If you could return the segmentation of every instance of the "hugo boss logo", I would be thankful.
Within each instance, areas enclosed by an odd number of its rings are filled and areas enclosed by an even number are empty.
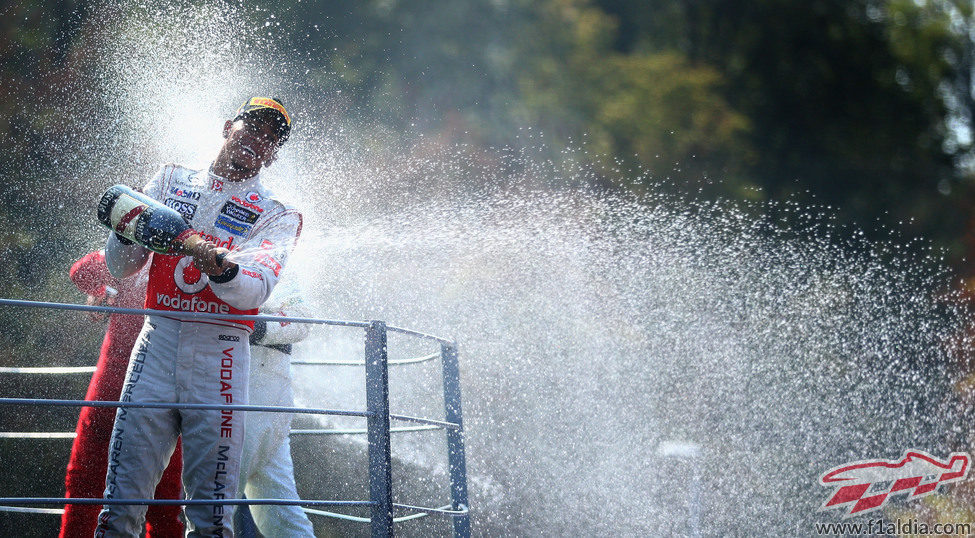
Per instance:
[[[218,338],[221,341],[228,341],[237,342],[241,341],[239,336],[229,335],[219,335]]]
[[[189,219],[193,218],[197,209],[197,205],[189,202],[172,198],[167,198],[163,201],[165,205],[175,210],[183,216]]]

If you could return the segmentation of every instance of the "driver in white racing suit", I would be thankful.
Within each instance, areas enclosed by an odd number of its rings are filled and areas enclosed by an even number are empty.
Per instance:
[[[248,337],[255,323],[233,318],[234,314],[254,314],[271,293],[299,235],[302,219],[299,211],[277,200],[261,183],[260,170],[273,161],[290,131],[290,117],[278,100],[258,97],[248,100],[224,126],[224,144],[209,170],[197,171],[175,165],[166,165],[143,187],[143,192],[180,212],[193,229],[206,239],[190,256],[152,255],[145,306],[150,309],[228,314],[221,319],[180,319],[163,315],[148,315],[132,353],[120,401],[130,402],[246,405],[249,362]],[[105,499],[150,499],[179,436],[183,437],[183,487],[187,500],[219,500],[237,498],[238,474],[244,435],[244,413],[228,411],[152,408],[118,408],[111,440]],[[233,506],[215,503],[185,506],[187,536],[233,536]],[[100,515],[96,536],[140,536],[147,506],[106,504]],[[134,273],[150,259],[150,252],[137,244],[126,244],[113,234],[106,247],[106,262],[112,274],[120,279]]]
[[[248,412],[245,419],[246,431],[241,469],[240,488],[247,498],[298,499],[294,476],[289,437],[292,418],[291,413]],[[257,321],[249,339],[252,345],[249,392],[250,403],[254,405],[294,407],[290,361],[292,345],[306,338],[311,325],[304,323]],[[258,530],[266,537],[314,538],[313,526],[299,505],[251,505],[249,509]],[[286,278],[273,292],[261,309],[261,313],[289,317],[309,317],[300,288],[294,280]]]

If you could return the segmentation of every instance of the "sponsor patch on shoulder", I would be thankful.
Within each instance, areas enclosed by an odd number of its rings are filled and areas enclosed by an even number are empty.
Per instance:
[[[246,235],[251,230],[251,225],[238,222],[229,218],[224,215],[218,215],[214,225],[218,228],[226,230],[235,235],[242,236]]]

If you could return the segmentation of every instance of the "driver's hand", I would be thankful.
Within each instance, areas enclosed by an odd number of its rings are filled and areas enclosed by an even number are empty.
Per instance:
[[[87,295],[86,301],[86,305],[91,306],[100,306],[105,305],[110,306],[114,306],[115,302],[115,297],[110,297],[104,294],[100,296],[92,295]],[[95,323],[103,322],[108,317],[108,313],[102,312],[88,311],[87,316],[89,320]]]
[[[212,241],[204,241],[196,246],[193,252],[194,263],[200,271],[210,276],[219,276],[236,264],[225,260],[221,264],[217,260],[217,256],[223,254],[224,256],[230,252],[228,249],[216,246]]]

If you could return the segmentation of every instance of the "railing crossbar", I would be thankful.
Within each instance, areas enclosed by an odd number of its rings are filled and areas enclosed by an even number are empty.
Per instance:
[[[371,523],[371,519],[367,517],[362,517],[308,508],[303,508],[303,511],[310,514],[362,523]],[[418,513],[412,514],[406,516],[394,517],[393,522],[398,523],[427,517],[432,513],[439,513],[445,511],[451,507],[449,504],[444,506],[436,508],[424,509]],[[405,505],[393,504],[398,508]]]
[[[220,319],[278,321],[364,328],[369,327],[369,322],[300,317],[288,317],[272,315],[262,315],[226,314],[203,312],[189,312],[102,306],[96,306],[49,302],[6,299],[0,299],[0,306],[8,306],[94,312],[114,314],[145,315],[151,315],[182,319]]]
[[[214,504],[215,500],[203,499],[192,500],[170,499],[116,499],[90,498],[0,498],[0,511],[59,515],[65,513],[63,508],[43,508],[16,505],[41,504],[116,505],[120,504],[141,505],[203,505]],[[371,523],[371,518],[350,515],[304,507],[304,505],[331,506],[369,506],[373,504],[369,501],[347,501],[284,499],[235,499],[234,502],[220,500],[220,504],[251,505],[268,505],[303,506],[303,511],[310,514],[362,523]],[[434,514],[454,517],[468,514],[466,507],[462,510],[452,510],[450,504],[434,508],[423,507],[394,503],[395,508],[418,512],[405,516],[395,517],[393,522],[398,523],[421,518]]]
[[[96,371],[96,367],[92,366],[80,366],[76,367],[0,367],[0,374],[49,374],[58,375],[71,374],[92,373]]]
[[[340,360],[292,360],[291,365],[315,365],[338,366],[364,366],[366,361]],[[414,364],[429,361],[440,357],[440,353],[432,353],[432,354],[416,358],[392,360],[388,360],[387,364],[391,366],[396,365]]]
[[[96,366],[67,366],[63,367],[0,367],[0,374],[41,374],[58,375],[92,373],[96,371]],[[364,366],[366,361],[342,360],[299,360],[291,360],[291,365],[341,366]],[[407,359],[389,360],[388,365],[402,365],[426,362],[440,357],[440,353],[432,353],[432,354],[420,357]]]
[[[376,503],[371,501],[339,500],[275,499],[271,498],[253,499],[246,498],[242,499],[120,499],[88,498],[27,497],[6,497],[0,499],[0,505],[14,506],[47,505],[133,505],[160,506],[252,505],[291,506],[295,505],[312,506],[332,506],[369,507]]]
[[[0,431],[0,439],[72,439],[76,437],[77,433],[73,431],[67,432],[22,432]],[[334,429],[294,429],[290,430],[289,434],[295,436],[334,435],[359,435],[368,433],[366,428],[348,428],[344,429],[336,428]],[[396,427],[389,428],[391,433],[417,432],[437,430],[444,429],[440,426],[434,425],[422,425],[420,426]]]
[[[122,402],[78,400],[5,398],[0,398],[0,405],[29,405],[63,407],[108,407],[131,408],[166,409],[211,410],[215,411],[230,410],[288,413],[297,413],[341,416],[368,417],[373,415],[366,411],[340,410],[294,407],[265,406],[233,404],[203,404],[152,402]]]

